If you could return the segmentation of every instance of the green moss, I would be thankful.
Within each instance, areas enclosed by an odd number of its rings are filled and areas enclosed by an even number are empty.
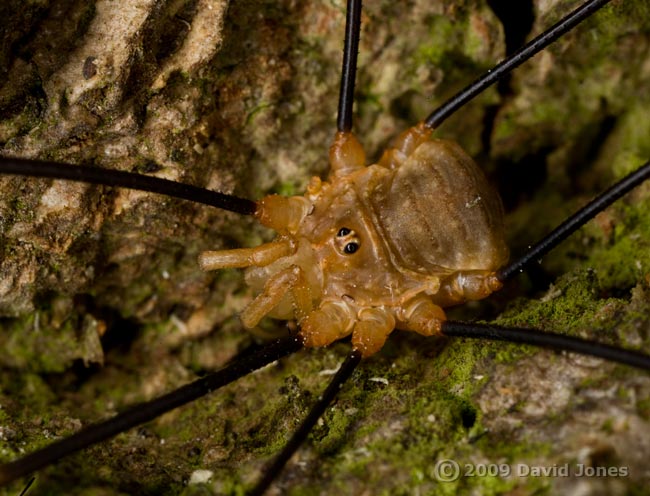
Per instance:
[[[66,320],[60,325],[51,325],[52,316],[45,311],[38,311],[33,314],[22,319],[14,321],[8,326],[4,326],[2,337],[3,348],[6,352],[3,356],[4,365],[34,371],[51,373],[64,371],[78,358],[94,360],[95,353],[85,354],[91,350],[83,346],[84,324],[71,320]]]
[[[650,398],[643,398],[637,403],[638,410],[640,414],[645,420],[649,420],[650,418]]]
[[[243,125],[247,126],[252,124],[257,114],[272,106],[274,104],[267,102],[263,102],[257,104],[253,109],[249,111],[246,117],[245,124]]]
[[[293,196],[297,194],[296,186],[294,183],[290,182],[286,182],[281,184],[280,184],[276,191],[275,192],[280,195],[287,196]]]
[[[430,38],[427,44],[420,47],[418,51],[418,57],[424,62],[429,62],[437,65],[445,63],[450,65],[450,57],[448,51],[448,44],[444,42],[452,36],[457,36],[457,32],[454,28],[453,23],[449,18],[442,16],[435,16],[431,18],[430,31],[429,30]]]
[[[598,298],[600,287],[596,272],[589,270],[578,273],[568,274],[560,277],[549,289],[545,297],[540,300],[529,302],[522,301],[513,303],[510,310],[503,313],[497,321],[500,325],[511,326],[520,326],[544,329],[553,328],[553,323],[562,322],[563,327],[562,331],[569,333],[576,328],[583,328],[593,322],[595,313],[608,301],[603,302]]]
[[[591,265],[598,268],[598,275],[604,287],[609,288],[621,288],[630,289],[647,271],[650,266],[650,219],[647,213],[650,206],[650,201],[646,200],[633,207],[620,204],[616,206],[616,216],[619,220],[615,226],[611,244],[596,247],[592,252],[589,259]]]

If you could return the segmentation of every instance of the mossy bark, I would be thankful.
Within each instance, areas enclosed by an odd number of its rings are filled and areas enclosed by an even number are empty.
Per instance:
[[[344,15],[344,2],[268,1],[5,1],[0,52],[0,142],[3,154],[148,173],[256,199],[269,192],[301,193],[310,176],[327,172],[327,149],[334,132]],[[237,271],[201,274],[195,260],[201,250],[257,244],[270,236],[249,219],[153,195],[57,182],[0,178],[0,344],[0,460],[7,461],[136,401],[151,398],[222,364],[258,338],[242,331],[236,315],[251,296]],[[395,334],[381,353],[365,362],[277,483],[276,493],[473,494],[641,493],[650,482],[645,466],[649,453],[650,378],[646,374],[596,360],[501,344],[429,339]],[[600,190],[650,158],[650,10],[644,0],[617,1],[516,72],[500,90],[491,89],[443,124],[437,135],[456,139],[484,166],[501,193],[508,212],[509,244],[515,257]],[[237,494],[257,479],[267,460],[280,448],[327,382],[322,372],[335,368],[346,354],[345,343],[326,350],[305,351],[202,400],[39,473],[29,494]],[[503,324],[543,328],[650,351],[650,185],[643,185],[547,256],[535,272],[512,283],[488,302],[452,311],[454,318],[494,319]],[[376,158],[393,137],[504,56],[504,27],[486,4],[478,0],[366,2],[354,125],[371,158]],[[607,477],[515,477],[519,465],[627,468],[627,474]],[[436,479],[435,464],[446,459],[478,467],[493,463],[512,468],[511,476],[467,476],[448,483]],[[536,34],[575,6],[575,1],[534,2]],[[187,484],[196,469],[213,472],[207,484]],[[20,493],[20,481],[5,492]]]

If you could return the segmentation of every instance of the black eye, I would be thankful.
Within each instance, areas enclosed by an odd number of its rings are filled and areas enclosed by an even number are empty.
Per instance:
[[[338,237],[342,237],[347,235],[350,234],[351,230],[345,227],[344,227],[340,229],[337,234]]]
[[[358,249],[360,244],[353,242],[347,244],[344,248],[344,252],[347,254],[351,254],[355,253]]]

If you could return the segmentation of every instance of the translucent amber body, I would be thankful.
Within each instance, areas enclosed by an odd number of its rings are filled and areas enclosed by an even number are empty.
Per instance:
[[[277,230],[280,236],[272,243],[254,249],[207,252],[201,255],[200,262],[205,269],[251,266],[245,278],[260,294],[243,312],[242,319],[247,327],[255,326],[264,315],[298,320],[305,346],[323,346],[352,333],[353,344],[365,357],[378,351],[394,327],[428,335],[437,334],[445,317],[443,307],[483,298],[501,286],[493,272],[507,261],[508,252],[504,241],[503,212],[499,198],[488,184],[482,172],[456,143],[430,138],[426,127],[419,125],[403,133],[377,164],[365,166],[365,153],[352,133],[338,133],[330,151],[331,174],[326,182],[314,177],[305,196],[286,198],[270,195],[259,202],[257,216],[264,224]]]

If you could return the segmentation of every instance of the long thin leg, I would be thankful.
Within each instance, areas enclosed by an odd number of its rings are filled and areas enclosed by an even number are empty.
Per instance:
[[[358,51],[359,42],[362,4],[361,0],[348,0],[346,10],[346,27],[344,45],[344,54],[343,59],[339,98],[337,124],[337,130],[340,132],[350,132],[352,128],[352,114],[357,65]]]
[[[600,358],[645,370],[650,371],[650,356],[633,350],[628,350],[584,339],[546,331],[522,328],[512,328],[489,324],[480,324],[468,322],[445,321],[441,327],[441,333],[446,336],[465,337],[470,338],[496,340],[530,345],[554,349],[560,351],[569,351]]]
[[[337,121],[337,132],[330,148],[329,157],[331,176],[347,174],[365,166],[365,153],[362,146],[352,132],[352,115],[360,33],[362,3],[361,0],[348,0],[346,10],[346,26],[338,108]]]
[[[341,386],[344,384],[361,361],[361,353],[357,351],[353,351],[348,357],[337,372],[319,400],[312,408],[308,415],[303,422],[294,433],[290,440],[273,462],[266,470],[263,477],[249,494],[251,496],[258,496],[264,493],[275,479],[291,457],[303,443],[308,435],[325,411],[328,406],[335,397]]]
[[[543,33],[538,36],[525,45],[511,56],[501,62],[451,98],[427,117],[424,122],[428,128],[433,129],[437,127],[457,110],[507,74],[555,41],[561,36],[572,29],[612,0],[591,0],[586,2]]]
[[[504,282],[522,271],[528,265],[538,260],[561,242],[610,205],[650,177],[650,160],[634,171],[601,194],[565,221],[531,248],[527,253],[497,271],[496,275],[499,281]]]
[[[278,341],[248,356],[242,358],[218,371],[151,401],[134,406],[110,419],[88,426],[77,433],[53,443],[46,447],[17,460],[0,466],[0,487],[16,479],[53,463],[61,458],[91,445],[107,439],[138,425],[153,419],[171,410],[194,400],[226,385],[284,356],[291,354],[301,348],[300,340],[292,338]]]
[[[121,187],[155,193],[183,199],[246,215],[254,215],[257,207],[255,202],[230,195],[164,179],[127,172],[54,162],[2,157],[0,161],[0,174],[18,175],[31,177],[61,179],[115,187]]]

